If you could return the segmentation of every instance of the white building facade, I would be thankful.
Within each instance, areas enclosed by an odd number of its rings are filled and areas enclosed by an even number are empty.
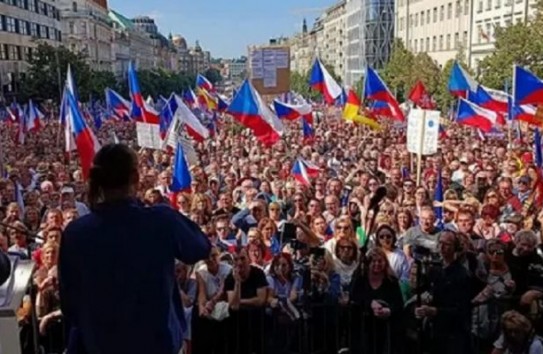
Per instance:
[[[63,42],[69,49],[75,52],[83,52],[87,57],[87,61],[93,70],[111,71],[113,68],[113,55],[112,44],[113,40],[112,23],[108,15],[107,1],[103,0],[61,0],[58,4],[61,14],[61,18],[63,33]]]
[[[534,6],[537,0],[397,0],[397,5],[395,13],[395,36],[403,41],[407,48],[415,53],[426,52],[435,60],[438,65],[443,66],[447,61],[456,57],[459,52],[463,51],[465,60],[472,68],[476,68],[479,62],[486,56],[493,52],[495,41],[494,33],[497,27],[503,27],[515,22],[526,22],[535,12]]]
[[[346,31],[346,1],[342,0],[327,9],[323,17],[323,40],[324,40],[321,59],[327,64],[333,67],[336,74],[343,78],[345,77],[344,66],[345,68]]]

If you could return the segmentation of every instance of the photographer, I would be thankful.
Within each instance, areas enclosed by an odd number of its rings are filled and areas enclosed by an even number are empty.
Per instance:
[[[415,309],[415,316],[420,319],[432,319],[434,334],[431,346],[431,353],[472,353],[470,342],[471,307],[470,302],[470,279],[466,269],[457,259],[457,255],[461,250],[461,242],[455,231],[447,230],[442,232],[439,237],[438,249],[443,261],[443,268],[436,272],[433,283],[432,293],[433,297],[429,304],[420,306]]]

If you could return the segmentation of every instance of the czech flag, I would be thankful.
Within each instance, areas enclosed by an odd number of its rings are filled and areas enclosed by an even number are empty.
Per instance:
[[[190,107],[194,109],[198,102],[196,95],[193,90],[189,88],[190,89],[185,90],[182,95],[183,101]]]
[[[75,138],[75,142],[80,159],[83,175],[86,180],[88,178],[93,159],[96,152],[100,149],[100,145],[93,132],[87,125],[84,120],[77,103],[70,90],[66,90],[66,96],[68,104],[68,116],[70,123],[68,124],[71,128],[71,133]]]
[[[369,110],[373,115],[377,116],[388,117],[392,117],[393,114],[391,109],[390,108],[388,103],[383,101],[374,101],[369,109]]]
[[[196,80],[196,87],[200,88],[209,92],[213,92],[214,91],[214,87],[212,83],[204,76],[200,74],[198,74]]]
[[[130,62],[128,69],[128,79],[130,94],[132,100],[131,111],[130,116],[135,120],[147,123],[155,124],[159,124],[159,120],[158,113],[153,111],[144,101],[139,86],[139,84],[135,70],[132,62]]]
[[[113,116],[119,119],[124,120],[128,120],[130,116],[130,102],[125,99],[119,94],[110,88],[106,88],[105,93],[106,107],[108,112]]]
[[[19,122],[20,120],[24,115],[23,109],[21,107],[17,102],[12,102],[7,110],[11,120],[11,122]]]
[[[291,172],[293,176],[297,181],[303,185],[307,186],[311,186],[310,178],[314,178],[318,177],[319,169],[305,161],[299,158],[294,164]]]
[[[304,118],[302,118],[302,122],[303,142],[306,144],[311,144],[314,140],[314,130],[311,122]]]
[[[44,116],[43,115],[36,106],[31,99],[30,101],[29,99],[28,108],[27,106],[26,126],[26,130],[32,132],[38,131],[41,127],[41,120],[42,120]]]
[[[223,98],[219,95],[218,94],[216,95],[217,99],[217,111],[220,112],[225,112],[227,109],[229,105],[229,103]]]
[[[365,84],[364,93],[364,101],[368,100],[382,101],[388,103],[391,113],[390,117],[391,117],[400,121],[404,121],[405,117],[396,99],[389,90],[377,73],[377,72],[368,66],[366,68]]]
[[[507,99],[504,102],[502,101],[495,100],[491,95],[485,88],[479,85],[475,91],[468,91],[467,98],[469,101],[481,107],[502,113],[507,113],[508,106]]]
[[[513,81],[514,102],[519,105],[530,104],[538,105],[543,104],[543,81],[531,72],[519,66],[514,66]]]
[[[276,99],[273,102],[275,112],[280,119],[291,120],[295,120],[301,117],[312,114],[312,109],[311,105],[307,104],[303,104],[297,105],[282,102]]]
[[[468,91],[477,91],[478,84],[457,61],[455,61],[452,68],[449,80],[448,87],[449,91],[454,95],[459,97],[466,98]]]
[[[466,100],[461,98],[459,101],[457,116],[457,122],[460,124],[471,126],[479,129],[486,133],[490,132],[496,123],[498,118],[498,114],[488,109],[482,108]]]
[[[446,130],[443,124],[440,124],[439,127],[439,139],[444,139],[448,138],[448,135]]]
[[[68,91],[72,96],[79,108],[79,102],[76,85],[71,71],[71,67],[72,66],[68,65],[67,74],[63,96],[63,100],[61,103],[61,112],[60,119],[61,123],[65,128],[65,152],[69,153],[73,151],[77,150],[76,142],[72,133],[70,114],[70,107],[68,97]]]
[[[350,89],[348,93],[347,101],[344,108],[343,116],[346,121],[350,121],[365,125],[377,130],[381,128],[378,122],[372,117],[368,117],[360,115],[361,102],[354,90]]]
[[[342,92],[340,96],[336,99],[335,105],[338,107],[344,107],[347,101],[348,96],[346,91],[345,88],[342,88]]]
[[[528,124],[540,127],[543,127],[543,113],[540,109],[535,107],[531,105],[514,105],[511,111],[511,119],[514,119],[528,123]]]
[[[237,94],[232,101],[227,111],[231,115],[244,126],[250,129],[258,140],[266,145],[271,146],[280,139],[283,134],[283,124],[265,104],[260,96],[248,80],[245,80],[242,85]]]
[[[309,83],[311,87],[322,94],[325,100],[329,105],[333,104],[336,100],[342,93],[342,89],[329,73],[317,57],[315,61],[311,70],[310,79]]]
[[[541,140],[541,136],[540,129],[535,127],[534,132],[534,157],[535,163],[538,168],[541,168],[543,165],[543,154]]]
[[[175,97],[177,108],[173,114],[178,116],[179,120],[185,125],[188,134],[195,140],[202,143],[205,139],[209,138],[209,131],[201,122],[195,115],[185,104],[179,96],[175,95]]]

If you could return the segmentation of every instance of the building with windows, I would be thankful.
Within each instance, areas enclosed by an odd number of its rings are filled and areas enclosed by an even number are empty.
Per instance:
[[[178,67],[177,53],[170,39],[168,39],[160,33],[154,19],[147,16],[139,16],[131,20],[138,29],[149,34],[152,40],[154,62],[153,67],[171,71],[177,71]]]
[[[211,55],[209,51],[204,51],[197,40],[194,47],[190,48],[188,46],[185,38],[180,35],[173,35],[171,41],[177,53],[178,67],[179,71],[192,74],[202,73],[211,67]]]
[[[395,36],[403,40],[407,48],[415,53],[426,52],[442,67],[448,60],[453,59],[461,52],[471,67],[476,68],[479,61],[494,50],[495,39],[494,34],[496,27],[510,25],[513,21],[518,22],[525,21],[536,12],[534,6],[537,0],[397,0],[397,4],[395,16],[396,27]]]
[[[350,86],[354,86],[361,78],[367,65],[377,69],[382,69],[389,59],[392,47],[394,36],[394,0],[348,0],[346,4],[346,58],[344,79],[344,83]]]
[[[111,71],[113,67],[113,57],[112,46],[113,36],[111,19],[109,17],[107,4],[106,0],[59,0],[59,6],[62,25],[64,45],[74,52],[81,52],[86,55],[88,64],[95,70]]]
[[[222,70],[221,75],[227,79],[235,81],[240,81],[244,79],[246,75],[247,71],[247,66],[248,64],[246,55],[235,59],[228,59],[221,62],[222,66]]]
[[[60,14],[55,2],[51,0],[5,0],[0,3],[0,75],[1,99],[11,99],[18,91],[18,81],[28,68],[28,60],[39,43],[43,42],[57,47],[61,41],[61,31]]]
[[[321,58],[323,62],[331,66],[334,70],[336,74],[343,78],[344,76],[344,70],[345,58],[344,54],[346,47],[346,0],[342,0],[327,9],[324,14],[322,19],[323,23],[323,32],[324,46]]]
[[[505,27],[513,23],[526,22],[529,18],[535,14],[535,6],[538,0],[475,0],[473,11],[471,24],[472,30],[470,37],[471,41],[469,51],[469,58],[470,64],[473,68],[477,68],[480,61],[486,56],[492,53],[494,49],[495,41],[494,33],[497,27]]]
[[[113,33],[115,40],[113,47],[114,67],[114,72],[117,77],[125,77],[127,72],[129,62],[132,61],[138,70],[144,70],[153,69],[155,64],[155,57],[153,44],[153,40],[150,34],[139,28],[129,19],[114,10],[109,10],[109,16],[112,22]]]

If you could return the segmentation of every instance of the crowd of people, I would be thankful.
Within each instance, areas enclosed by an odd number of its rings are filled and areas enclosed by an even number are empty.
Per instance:
[[[289,123],[282,140],[267,148],[228,117],[223,117],[216,136],[194,146],[198,156],[198,164],[190,165],[191,191],[177,194],[172,204],[172,152],[138,148],[134,122],[109,121],[96,133],[101,142],[111,142],[113,130],[120,141],[138,151],[140,181],[139,198],[147,207],[171,202],[173,208],[199,225],[214,246],[207,260],[194,265],[177,263],[175,271],[188,325],[185,335],[185,351],[189,353],[489,353],[543,353],[540,302],[543,298],[543,248],[541,238],[543,195],[543,176],[534,161],[532,141],[482,140],[468,128],[451,124],[440,141],[438,154],[422,158],[421,183],[416,183],[416,158],[407,151],[405,126],[388,124],[379,132],[343,121],[333,108],[325,108],[315,122],[315,139],[305,144],[298,122]],[[3,177],[0,181],[2,231],[0,235],[0,250],[36,262],[33,289],[19,310],[23,344],[31,351],[28,328],[33,310],[38,318],[40,343],[49,354],[63,352],[62,317],[56,267],[62,230],[73,220],[89,214],[88,191],[75,153],[64,153],[63,133],[57,122],[50,121],[39,131],[27,134],[25,144],[17,144],[15,124],[1,123]],[[290,171],[298,158],[319,167],[319,175],[308,185],[297,180]],[[443,190],[443,201],[436,202],[434,196],[438,188]]]

